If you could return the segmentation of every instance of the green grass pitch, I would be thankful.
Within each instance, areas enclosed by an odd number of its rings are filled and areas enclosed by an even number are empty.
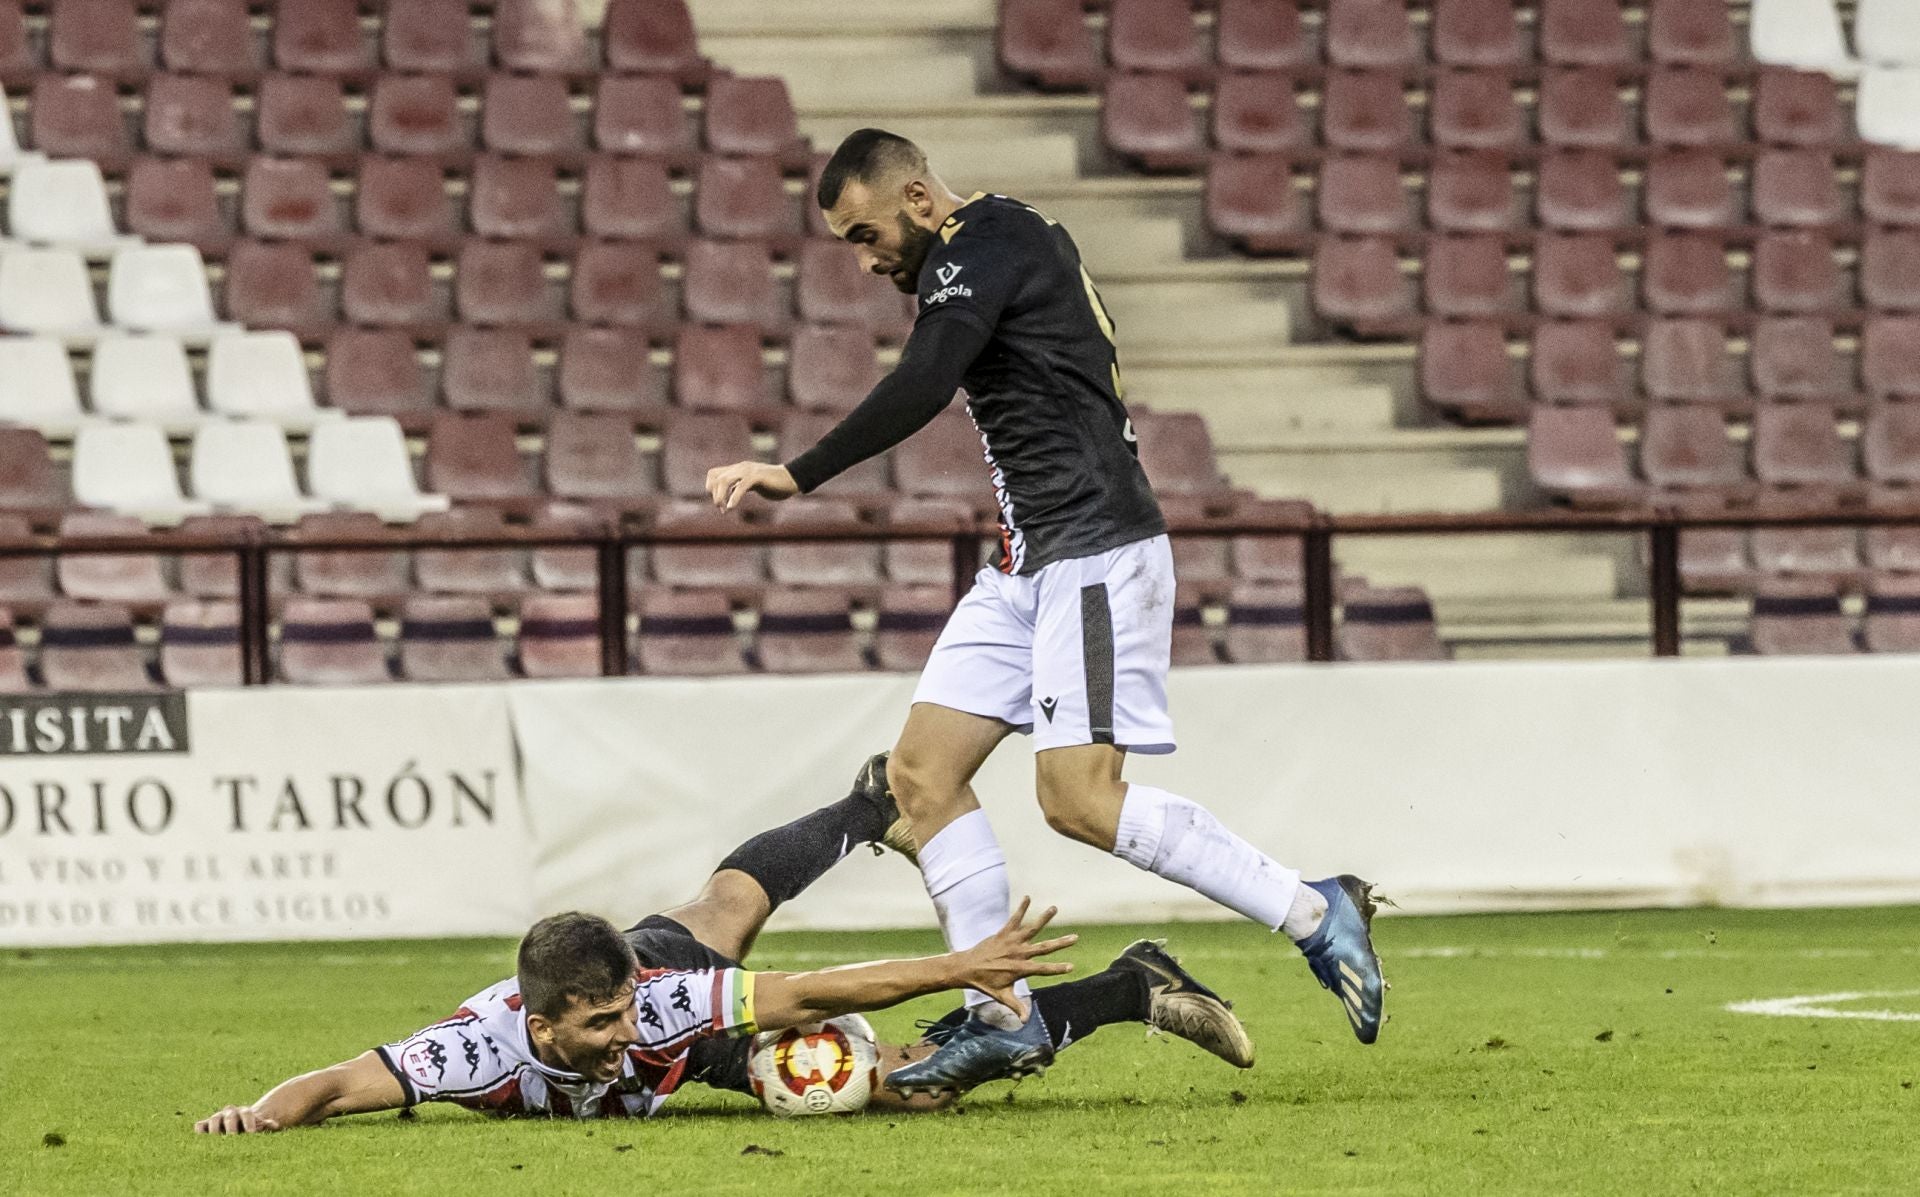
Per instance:
[[[1427,1193],[1886,1193],[1912,1184],[1920,1099],[1920,1021],[1755,1016],[1727,1011],[1729,1002],[1852,991],[1889,993],[1832,1007],[1920,1013],[1920,909],[1806,912],[1695,911],[1384,919],[1377,933],[1394,987],[1381,1043],[1364,1049],[1287,944],[1241,925],[1087,929],[1074,959],[1095,968],[1136,934],[1167,936],[1197,974],[1234,999],[1260,1046],[1257,1067],[1237,1073],[1181,1042],[1118,1026],[1070,1049],[1044,1079],[981,1089],[949,1115],[775,1122],[743,1098],[690,1088],[651,1123],[494,1122],[454,1108],[428,1107],[411,1122],[385,1114],[274,1136],[225,1141],[189,1135],[191,1122],[227,1101],[250,1101],[279,1078],[411,1032],[510,970],[510,944],[485,941],[4,952],[0,975],[9,1039],[0,1067],[0,1193],[636,1192],[739,1193],[1083,1194],[1093,1191]],[[770,934],[751,963],[770,969],[936,949],[931,934]],[[900,1037],[949,1005],[934,998],[875,1019],[881,1032]]]

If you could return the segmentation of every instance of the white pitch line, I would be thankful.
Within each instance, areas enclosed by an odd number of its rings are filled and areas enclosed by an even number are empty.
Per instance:
[[[1906,1011],[1885,1009],[1835,1009],[1834,1003],[1847,1003],[1873,998],[1908,998],[1920,996],[1920,990],[1861,991],[1795,996],[1730,1003],[1724,1008],[1730,1012],[1779,1017],[1794,1017],[1844,1019],[1897,1022],[1906,1021],[1920,1021],[1920,1011]]]

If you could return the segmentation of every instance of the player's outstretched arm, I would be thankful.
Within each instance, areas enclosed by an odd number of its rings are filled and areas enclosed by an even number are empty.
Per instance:
[[[195,1133],[222,1135],[272,1132],[293,1127],[317,1124],[333,1116],[399,1108],[406,1103],[401,1085],[376,1052],[369,1051],[349,1060],[286,1080],[249,1106],[228,1106],[195,1124]]]
[[[955,989],[975,988],[1014,1008],[1025,1018],[1026,1006],[1012,991],[1015,982],[1026,977],[1070,973],[1072,964],[1038,959],[1077,943],[1076,934],[1045,940],[1036,939],[1057,912],[1051,906],[1030,924],[1025,921],[1031,899],[1024,899],[1005,926],[993,936],[969,949],[933,957],[864,963],[805,973],[760,973],[755,975],[754,1008],[757,1024],[763,1029],[777,1029],[851,1013],[882,1009],[919,996]]]

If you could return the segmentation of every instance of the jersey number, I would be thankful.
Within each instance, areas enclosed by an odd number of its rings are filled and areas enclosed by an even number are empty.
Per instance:
[[[1080,272],[1089,304],[1098,325],[1111,345],[1115,344],[1115,328],[1092,279],[1083,264]],[[1116,400],[1124,400],[1125,392],[1118,367],[1117,356],[1111,367],[1111,380]]]

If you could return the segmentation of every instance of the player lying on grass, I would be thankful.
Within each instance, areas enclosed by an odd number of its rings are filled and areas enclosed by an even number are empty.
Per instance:
[[[906,828],[886,786],[886,753],[866,763],[847,798],[747,841],[725,859],[693,902],[643,920],[624,934],[596,915],[562,914],[538,922],[519,945],[516,975],[470,998],[453,1016],[406,1038],[281,1083],[251,1105],[226,1107],[195,1124],[199,1134],[259,1133],[440,1099],[494,1114],[581,1118],[650,1116],[686,1081],[751,1093],[746,1060],[753,1034],[890,1006],[922,995],[973,987],[1028,1012],[1012,985],[1024,977],[1066,973],[1072,966],[1038,959],[1072,945],[1075,935],[1038,940],[1054,910],[1028,924],[1024,902],[999,932],[967,950],[919,959],[874,962],[805,973],[750,972],[739,966],[773,909],[800,894],[858,843],[903,847]],[[1187,1039],[1242,1068],[1252,1065],[1252,1042],[1225,1004],[1154,944],[1141,940],[1095,976],[1043,988],[1030,998],[1058,1051],[1112,1022],[1140,1021]],[[921,1044],[881,1046],[881,1068],[887,1072],[930,1053],[965,1010],[947,1016]],[[890,1111],[937,1109],[943,1101],[880,1090],[872,1103]]]

